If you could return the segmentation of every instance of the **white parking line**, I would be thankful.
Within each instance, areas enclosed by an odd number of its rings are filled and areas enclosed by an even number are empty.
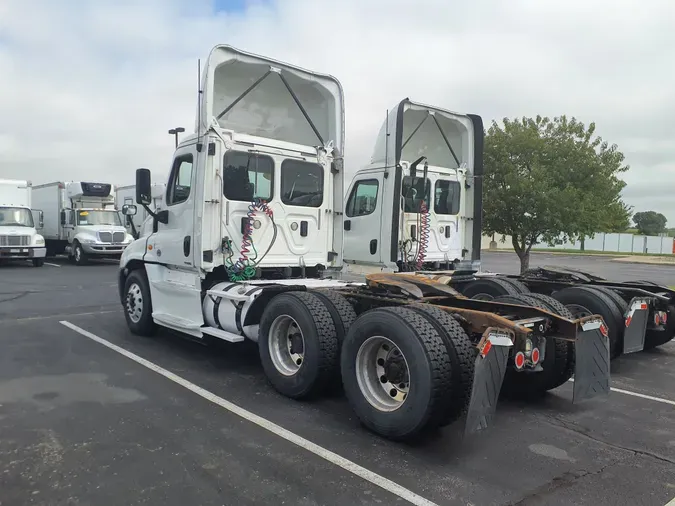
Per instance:
[[[137,355],[67,321],[60,321],[61,324],[161,375],[207,400],[256,425],[290,442],[363,479],[417,506],[437,506],[436,504],[390,480],[367,469],[288,430],[270,421],[244,409]]]
[[[57,264],[52,263],[44,262],[44,265],[47,265],[60,268],[62,266]]]
[[[675,401],[663,398],[652,396],[645,394],[640,393],[612,387],[610,387],[610,391],[637,397],[662,403],[675,406]],[[572,382],[575,380],[572,378],[568,381]]]
[[[668,502],[665,506],[675,506],[675,498],[674,498]]]

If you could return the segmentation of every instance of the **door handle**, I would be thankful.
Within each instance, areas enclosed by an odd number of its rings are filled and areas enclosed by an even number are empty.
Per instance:
[[[351,220],[345,220],[344,223],[344,230],[349,231],[351,230]]]
[[[370,241],[370,252],[373,256],[376,253],[377,249],[377,239],[374,239]]]
[[[185,236],[183,242],[183,252],[185,257],[188,257],[190,252],[190,248],[191,238],[190,236]]]

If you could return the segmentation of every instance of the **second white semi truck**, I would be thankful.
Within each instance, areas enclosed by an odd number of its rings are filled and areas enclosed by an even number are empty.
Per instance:
[[[80,265],[93,258],[119,258],[124,250],[134,238],[125,230],[122,213],[116,208],[113,184],[94,182],[56,182],[33,187],[33,197],[35,206],[44,212],[44,234],[48,257],[66,253],[75,264]]]
[[[0,179],[0,261],[7,260],[31,260],[35,267],[42,267],[46,253],[44,237],[37,232],[42,226],[42,213],[38,211],[32,212],[32,186],[30,182],[25,180],[18,180]]]

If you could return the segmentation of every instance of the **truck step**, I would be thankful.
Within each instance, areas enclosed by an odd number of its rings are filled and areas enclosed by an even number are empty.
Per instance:
[[[211,327],[202,327],[201,329],[202,333],[233,343],[237,342],[241,342],[245,340],[245,337],[232,333],[222,330]]]
[[[178,329],[182,329],[192,331],[197,331],[202,330],[201,327],[202,323],[186,319],[163,313],[153,312],[153,320],[160,324],[163,324],[170,327],[177,327]]]

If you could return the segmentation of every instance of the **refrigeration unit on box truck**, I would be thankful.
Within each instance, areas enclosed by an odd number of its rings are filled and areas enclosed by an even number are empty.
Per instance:
[[[116,207],[114,188],[111,184],[92,182],[56,182],[33,187],[33,197],[36,207],[44,212],[44,234],[48,257],[64,253],[78,265],[85,263],[91,258],[119,258],[126,247],[134,239],[125,229],[122,216]]]
[[[43,265],[46,252],[44,237],[38,233],[36,227],[40,229],[42,215],[39,211],[33,212],[31,206],[31,195],[32,187],[30,181],[18,180],[0,179],[0,260],[17,259],[31,259],[34,266],[39,267]]]

